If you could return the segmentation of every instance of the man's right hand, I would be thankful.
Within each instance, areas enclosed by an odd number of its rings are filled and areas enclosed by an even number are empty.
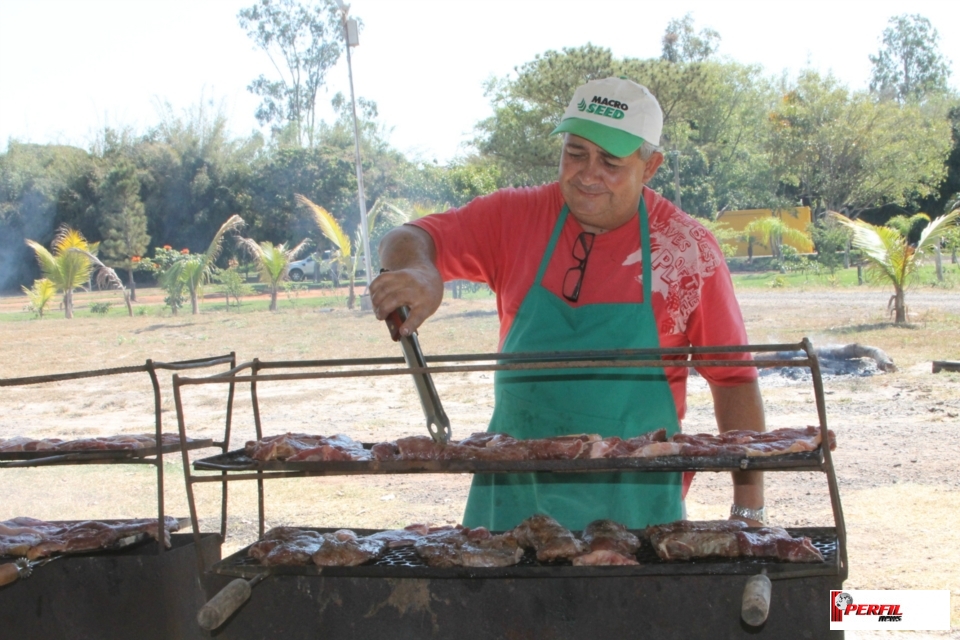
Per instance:
[[[381,263],[386,271],[375,278],[369,287],[373,309],[377,318],[383,320],[398,307],[406,306],[409,311],[407,319],[399,329],[402,336],[409,336],[430,316],[439,308],[443,295],[443,283],[441,275],[434,265],[435,247],[431,237],[428,233],[416,227],[405,225],[393,230],[384,237],[380,244]]]

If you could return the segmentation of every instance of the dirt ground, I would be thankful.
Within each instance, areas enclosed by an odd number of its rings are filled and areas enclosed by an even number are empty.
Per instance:
[[[960,294],[927,288],[909,293],[910,325],[898,327],[888,323],[886,290],[857,289],[749,290],[738,293],[752,344],[795,343],[806,335],[817,347],[858,343],[883,349],[898,365],[898,372],[824,377],[828,423],[838,436],[835,460],[849,544],[850,577],[844,585],[851,589],[949,589],[952,594],[952,632],[847,633],[847,638],[960,638],[960,373],[931,373],[931,360],[960,360]],[[381,322],[358,311],[298,308],[271,314],[206,311],[200,315],[160,316],[154,308],[147,316],[98,318],[82,312],[72,321],[54,318],[37,321],[0,321],[0,378],[143,364],[144,360],[170,361],[236,352],[240,362],[400,355]],[[285,524],[312,526],[395,527],[417,522],[453,523],[459,520],[469,485],[469,475],[320,477],[266,482],[266,526]],[[404,376],[260,383],[258,391],[265,432],[345,433],[361,441],[377,441],[426,432],[412,383]],[[140,373],[30,386],[0,388],[0,436],[74,437],[151,431],[153,406],[148,377]],[[155,474],[151,467],[139,465],[87,465],[3,470],[0,519],[23,515],[51,519],[143,517],[155,510]],[[448,300],[419,333],[427,354],[493,352],[497,345],[497,317],[493,300]],[[775,472],[766,474],[767,505],[772,523],[785,526],[825,526],[834,522],[824,474]],[[484,429],[492,408],[492,373],[439,374],[434,378],[457,439]],[[774,374],[761,379],[769,429],[818,423],[811,380]],[[223,438],[226,384],[183,386],[184,414],[189,436]],[[226,555],[256,539],[257,515],[255,482],[231,482]],[[730,480],[727,474],[700,473],[687,499],[689,518],[724,518],[730,504]],[[689,407],[683,430],[691,433],[716,431],[707,385],[695,376],[689,383]],[[188,514],[179,456],[165,458],[167,510],[176,515]],[[233,449],[254,434],[249,390],[240,389],[234,404]],[[219,527],[219,488],[211,484],[197,488],[202,529]],[[165,430],[174,431],[177,418],[167,373],[162,404]],[[21,309],[23,298],[0,298],[0,314]],[[197,377],[220,371],[222,367],[183,375]],[[192,454],[196,459],[216,452],[206,450]]]

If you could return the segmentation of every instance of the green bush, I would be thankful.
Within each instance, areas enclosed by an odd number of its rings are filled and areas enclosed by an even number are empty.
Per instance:
[[[99,302],[92,304],[90,309],[92,313],[102,316],[106,315],[112,305],[110,302]]]

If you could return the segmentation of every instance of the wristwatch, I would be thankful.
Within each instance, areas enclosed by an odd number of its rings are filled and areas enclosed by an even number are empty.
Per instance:
[[[730,515],[751,520],[759,521],[762,524],[766,525],[766,513],[765,506],[758,509],[751,509],[735,504],[731,504]]]

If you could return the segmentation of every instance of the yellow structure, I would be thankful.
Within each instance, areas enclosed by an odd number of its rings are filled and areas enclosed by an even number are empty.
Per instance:
[[[789,209],[784,209],[774,212],[769,209],[762,209],[727,211],[723,212],[718,216],[717,221],[738,232],[742,232],[750,222],[759,218],[774,215],[782,220],[785,225],[809,235],[808,228],[812,221],[812,213],[809,207],[803,206]],[[785,241],[784,244],[792,247],[801,253],[814,253],[814,246],[812,241],[801,242]],[[770,248],[761,244],[755,240],[753,244],[753,257],[772,255]],[[749,252],[748,244],[745,240],[737,242],[736,257],[747,257]]]

